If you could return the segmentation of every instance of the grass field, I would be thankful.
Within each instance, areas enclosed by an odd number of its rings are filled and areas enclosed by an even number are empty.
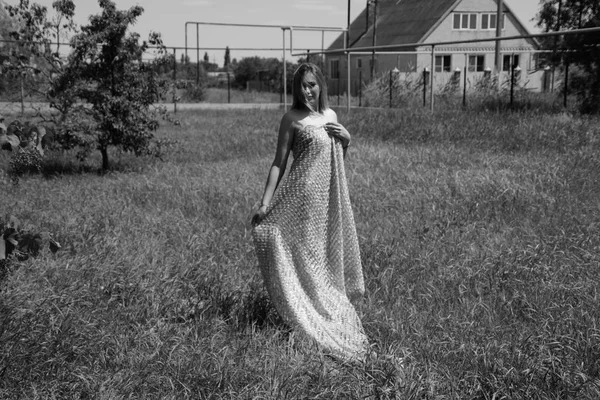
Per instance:
[[[280,111],[274,110],[180,112],[181,126],[164,126],[159,134],[179,142],[163,161],[113,153],[114,169],[106,175],[97,174],[98,158],[81,166],[67,154],[49,154],[44,175],[26,176],[14,187],[6,174],[10,153],[0,151],[0,200],[4,210],[37,230],[52,232],[64,249],[55,255],[48,251],[14,269],[0,286],[0,399],[296,399],[599,399],[600,391],[600,120],[562,114],[437,111],[435,115],[419,110],[356,110],[349,116],[337,113],[354,138],[346,163],[368,292],[358,310],[372,345],[380,357],[358,365],[344,365],[322,356],[314,347],[281,324],[267,298],[255,260],[248,221],[255,203],[259,201],[273,154]],[[386,356],[404,357],[403,368]]]

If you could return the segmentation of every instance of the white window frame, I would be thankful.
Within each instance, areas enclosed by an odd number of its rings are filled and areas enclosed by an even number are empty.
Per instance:
[[[496,24],[497,20],[496,15],[498,13],[482,13],[481,16],[481,30],[496,30]],[[505,21],[506,19],[506,15],[504,12],[502,15],[502,30],[505,30],[506,25]],[[487,27],[484,26],[484,22],[485,18],[483,17],[487,17]],[[493,20],[493,25],[492,23]]]
[[[510,72],[513,67],[515,67],[520,66],[521,60],[520,53],[515,53],[517,54],[503,54],[502,59],[502,71]]]
[[[468,71],[471,72],[483,72],[485,69],[485,55],[481,54],[472,54],[468,56]],[[480,65],[476,62],[480,59],[484,60],[483,61],[481,65],[481,69],[476,68]],[[475,62],[473,65],[471,62],[472,58],[473,60],[474,58]]]
[[[470,31],[478,29],[478,13],[454,13],[452,22],[453,26],[453,30],[470,30]],[[459,27],[455,27],[457,22],[458,22]],[[458,16],[458,21],[457,19]]]
[[[451,72],[452,70],[452,55],[448,54],[441,54],[435,56],[435,62],[434,66],[435,72]],[[445,66],[444,60],[449,60],[449,64]],[[438,60],[441,60],[441,62],[438,70]]]

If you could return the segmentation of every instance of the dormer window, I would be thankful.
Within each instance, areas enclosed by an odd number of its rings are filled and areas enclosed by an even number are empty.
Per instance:
[[[477,30],[477,13],[454,13],[453,22],[453,30]]]
[[[496,26],[497,17],[496,19],[497,14],[495,13],[483,13],[482,16],[481,30],[495,30],[497,25]],[[503,13],[502,18],[502,29],[504,29],[504,24],[505,16]]]

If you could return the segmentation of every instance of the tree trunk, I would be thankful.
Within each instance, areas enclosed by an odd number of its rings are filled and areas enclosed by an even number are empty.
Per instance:
[[[109,168],[109,163],[108,152],[106,147],[104,147],[100,149],[102,156],[102,167],[103,171],[107,171]]]

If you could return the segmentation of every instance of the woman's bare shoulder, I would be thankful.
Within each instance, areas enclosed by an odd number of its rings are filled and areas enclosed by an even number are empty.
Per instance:
[[[302,117],[297,110],[292,109],[285,113],[282,118],[281,123],[281,128],[286,130],[290,130],[293,134],[301,125],[300,121]]]
[[[302,120],[306,118],[306,113],[302,111],[292,109],[285,113],[281,119],[281,125],[290,128],[294,131],[302,127]]]
[[[327,120],[331,122],[336,122],[338,121],[336,112],[332,109],[330,108],[326,108],[323,113]]]

